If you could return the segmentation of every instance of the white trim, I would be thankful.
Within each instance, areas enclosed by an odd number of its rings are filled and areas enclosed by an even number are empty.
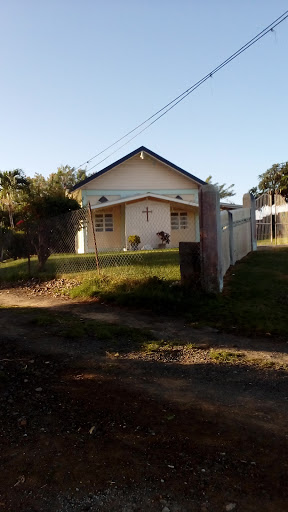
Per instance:
[[[95,205],[91,205],[92,210],[98,209],[102,209],[106,208],[123,203],[127,203],[144,199],[149,198],[153,198],[175,203],[179,205],[186,205],[194,207],[199,208],[199,205],[195,203],[183,200],[181,200],[171,197],[161,195],[152,193],[144,193],[146,194],[141,194],[124,198]]]

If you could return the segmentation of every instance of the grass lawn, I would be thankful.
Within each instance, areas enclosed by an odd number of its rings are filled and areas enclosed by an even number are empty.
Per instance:
[[[100,277],[92,270],[80,273],[64,273],[63,277],[75,277],[83,282],[71,290],[62,290],[74,298],[97,297],[101,300],[124,306],[146,309],[161,314],[185,315],[186,319],[196,327],[204,324],[214,326],[218,328],[251,335],[275,335],[288,336],[288,248],[277,248],[269,250],[252,253],[229,270],[225,277],[223,294],[207,296],[199,291],[182,288],[177,281],[180,277],[177,251],[163,251],[141,254],[138,260],[131,252],[131,258],[135,257],[134,264],[129,266],[130,274],[123,274],[128,259],[123,259],[123,265],[107,267]],[[17,272],[23,279],[27,273],[27,263],[22,261],[0,264],[0,281],[16,280]],[[47,277],[55,275],[56,257],[51,257],[47,263]],[[36,263],[33,259],[31,268],[36,269]],[[107,264],[109,255],[104,255]],[[82,256],[77,256],[81,262]]]
[[[284,245],[288,245],[288,237],[278,237],[277,240],[274,238],[273,237],[272,243],[270,237],[268,240],[268,238],[264,240],[257,240],[257,246],[270,246]],[[277,245],[276,244],[277,241]]]
[[[99,253],[100,273],[111,278],[130,278],[135,279],[154,276],[164,279],[175,281],[180,279],[179,258],[179,253],[178,249],[170,249],[166,250],[141,251],[129,252],[107,252]],[[96,269],[95,254],[89,254],[77,255],[73,254],[60,254],[50,256],[46,264],[45,272],[40,274],[37,269],[37,257],[31,257],[31,276],[47,278],[62,275],[91,279],[95,277]],[[28,278],[28,269],[27,260],[22,260],[10,261],[0,264],[0,282],[6,281],[7,282]]]

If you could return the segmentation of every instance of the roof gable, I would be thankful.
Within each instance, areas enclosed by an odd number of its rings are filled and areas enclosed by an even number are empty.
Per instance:
[[[195,183],[199,185],[207,184],[204,181],[198,178],[174,164],[162,157],[145,147],[142,146],[137,149],[98,172],[93,174],[73,187],[72,191],[74,191],[81,188],[88,183],[96,179],[116,167],[122,164],[133,157],[143,152],[167,166],[176,171],[187,178],[191,179]]]

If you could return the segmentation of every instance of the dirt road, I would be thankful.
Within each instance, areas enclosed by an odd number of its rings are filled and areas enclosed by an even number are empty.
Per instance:
[[[250,339],[219,333],[212,329],[195,330],[181,321],[112,308],[94,302],[80,303],[58,298],[28,296],[23,291],[10,289],[0,292],[0,398],[1,448],[0,509],[18,512],[47,511],[161,511],[165,512],[224,511],[287,511],[288,373],[287,340]],[[134,350],[125,338],[117,340],[118,353],[97,336],[65,337],[51,332],[47,323],[35,322],[35,315],[41,310],[42,314],[75,315],[81,323],[89,319],[151,329],[153,337],[178,342],[151,352]],[[228,353],[227,359],[213,359],[210,351]]]

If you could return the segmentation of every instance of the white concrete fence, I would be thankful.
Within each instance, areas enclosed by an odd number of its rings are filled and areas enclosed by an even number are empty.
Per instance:
[[[222,273],[224,277],[231,264],[233,265],[253,250],[252,246],[251,225],[251,208],[244,208],[230,211],[222,211],[220,215],[222,235],[221,239],[222,251]]]
[[[207,292],[217,292],[222,291],[223,285],[223,278],[230,266],[240,260],[250,252],[257,249],[255,209],[255,199],[250,193],[243,195],[243,208],[220,211],[220,203],[219,194],[213,185],[209,185],[201,187],[200,196],[200,248],[201,268],[203,287]]]
[[[255,199],[250,193],[243,195],[243,208],[221,211],[219,194],[213,185],[206,185],[201,187],[199,195],[200,246],[198,253],[199,263],[195,261],[197,254],[194,244],[180,244],[180,262],[182,283],[199,286],[207,292],[214,293],[222,292],[223,287],[223,279],[229,267],[252,251],[257,249],[255,212]]]

